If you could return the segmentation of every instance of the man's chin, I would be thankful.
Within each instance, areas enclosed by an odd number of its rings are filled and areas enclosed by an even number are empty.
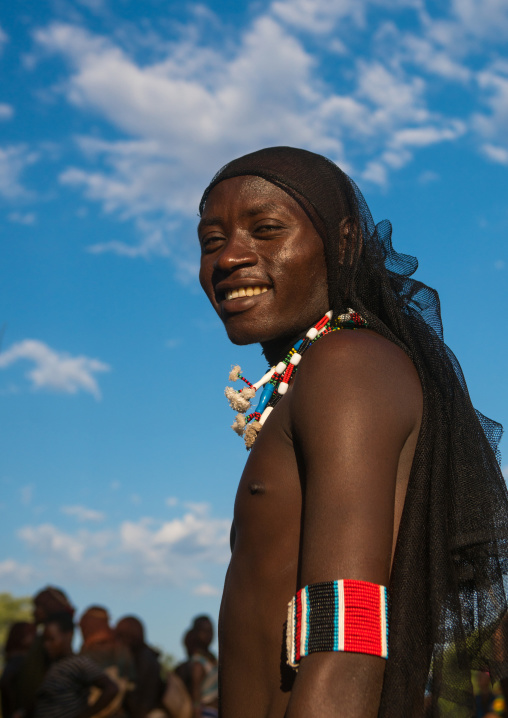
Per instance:
[[[260,344],[267,340],[267,332],[266,328],[258,327],[253,321],[249,321],[239,315],[235,315],[222,320],[229,339],[232,343],[239,346],[253,344]]]

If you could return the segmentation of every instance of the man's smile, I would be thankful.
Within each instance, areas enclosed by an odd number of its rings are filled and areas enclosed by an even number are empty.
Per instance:
[[[268,291],[268,287],[264,286],[248,286],[242,287],[225,292],[225,299],[230,300],[247,296],[251,296],[258,295],[264,293]]]
[[[217,293],[219,298],[218,301],[222,311],[226,313],[223,317],[224,320],[226,315],[231,315],[241,313],[249,309],[259,302],[264,300],[261,298],[272,288],[265,285],[243,285],[228,289]]]

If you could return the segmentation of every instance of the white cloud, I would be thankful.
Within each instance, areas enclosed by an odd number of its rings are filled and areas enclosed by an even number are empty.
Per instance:
[[[0,369],[4,369],[21,360],[27,360],[34,363],[35,367],[27,372],[26,376],[31,382],[34,389],[46,389],[71,394],[75,394],[80,391],[84,391],[93,395],[98,401],[102,396],[94,374],[109,371],[110,367],[101,361],[83,356],[73,357],[64,352],[58,352],[52,349],[41,341],[27,339],[13,345],[8,349],[0,354]]]
[[[14,109],[12,106],[5,103],[0,103],[0,120],[6,120],[11,119],[14,115]]]
[[[230,521],[211,517],[209,508],[197,512],[190,510],[169,521],[162,521],[147,517],[134,521],[125,521],[115,528],[97,531],[81,528],[73,532],[66,532],[49,523],[33,526],[25,526],[18,531],[18,536],[24,544],[35,556],[40,573],[49,572],[57,579],[61,577],[78,581],[85,580],[91,584],[109,582],[137,583],[141,580],[149,584],[183,585],[203,579],[210,566],[222,567],[227,563],[229,556],[229,539]]]
[[[500,164],[508,165],[508,149],[495,145],[487,143],[482,146],[482,150],[487,157],[493,161]]]
[[[99,522],[105,520],[105,513],[79,505],[72,505],[70,506],[65,506],[61,508],[62,513],[66,514],[66,515],[75,517],[80,522],[85,522],[89,521],[94,522]]]
[[[33,567],[21,564],[13,559],[8,559],[0,562],[0,578],[4,583],[4,585],[14,585],[27,583],[37,574]]]
[[[81,564],[86,550],[86,545],[83,539],[85,535],[84,533],[78,536],[72,536],[61,531],[51,524],[43,524],[36,527],[26,526],[18,530],[18,535],[28,548],[34,549],[40,555],[46,555],[50,560],[50,562],[61,561],[63,567],[66,562]]]
[[[356,176],[384,185],[392,172],[408,164],[419,149],[439,142],[455,142],[466,132],[470,118],[442,114],[433,109],[436,78],[443,83],[458,83],[465,92],[472,92],[474,73],[465,60],[468,50],[459,53],[449,39],[489,33],[496,23],[503,33],[505,12],[500,0],[487,0],[484,11],[478,0],[455,1],[434,18],[418,0],[274,0],[233,37],[209,44],[209,37],[200,30],[200,11],[176,42],[157,42],[157,61],[137,61],[135,45],[147,49],[141,32],[129,37],[124,29],[114,41],[90,32],[81,26],[56,22],[34,33],[38,49],[61,56],[68,65],[68,78],[57,88],[77,110],[95,113],[119,132],[122,139],[106,141],[96,137],[75,138],[84,161],[61,172],[60,183],[80,190],[88,200],[99,202],[105,211],[135,222],[141,241],[133,245],[115,238],[88,248],[95,254],[110,252],[131,258],[158,255],[181,261],[181,221],[195,216],[200,193],[216,170],[230,158],[266,145],[285,144],[300,146],[326,154]],[[483,93],[492,97],[490,114],[476,117],[475,127],[490,144],[483,152],[495,156],[491,147],[505,147],[503,142],[486,137],[485,123],[506,127],[499,71],[491,68],[491,77],[478,75]],[[337,52],[333,85],[326,82],[319,63],[321,55],[309,41],[309,33],[317,35],[326,52]],[[396,11],[410,8],[419,29],[408,34],[397,29]],[[373,7],[385,20],[377,20],[378,29],[372,37],[366,17]],[[226,31],[208,8],[206,25],[213,21],[217,33]],[[183,263],[196,264],[186,256]]]
[[[118,212],[122,219],[161,211],[167,216],[194,216],[200,193],[210,178],[210,168],[216,168],[232,156],[265,145],[282,143],[308,147],[344,162],[343,135],[348,133],[357,138],[371,136],[374,151],[384,145],[396,131],[410,125],[425,123],[437,141],[456,138],[442,126],[450,124],[429,112],[424,101],[425,82],[420,78],[407,78],[402,71],[390,70],[379,61],[358,61],[356,68],[356,89],[347,97],[335,94],[319,80],[314,57],[268,13],[258,17],[243,35],[233,55],[190,44],[176,47],[162,64],[140,67],[118,47],[81,29],[69,25],[55,24],[37,34],[37,41],[47,49],[65,55],[73,69],[67,85],[67,98],[74,104],[96,110],[133,139],[111,142],[83,137],[77,141],[87,158],[103,166],[93,171],[75,167],[62,172],[61,183],[82,188],[89,199],[100,201],[107,212]],[[167,238],[175,226],[158,224],[140,228],[145,240],[136,248],[115,241],[93,247],[94,252],[114,251],[127,256],[145,256],[152,253],[169,254]],[[278,3],[276,15],[281,13],[285,3]],[[343,12],[350,12],[352,5],[344,4]]]
[[[483,153],[492,160],[502,164],[508,164],[508,137],[506,129],[508,125],[508,62],[501,61],[493,64],[489,69],[479,73],[477,78],[479,87],[483,94],[482,98],[489,111],[481,113],[476,113],[473,117],[473,125],[480,135],[489,141],[482,145]]]
[[[29,192],[21,183],[20,179],[22,174],[26,167],[34,163],[38,159],[38,155],[30,150],[24,145],[14,145],[12,146],[0,147],[0,197],[9,200],[24,198],[30,196]]]
[[[491,40],[498,41],[508,36],[508,6],[505,0],[453,0],[452,3],[453,12],[457,21],[464,32],[483,40]]]
[[[15,223],[23,225],[28,226],[35,224],[37,218],[35,212],[25,212],[27,213],[19,212],[11,212],[8,216],[9,221]]]
[[[305,31],[320,34],[330,33],[339,21],[345,18],[352,18],[355,23],[364,24],[366,2],[359,0],[335,0],[331,2],[327,0],[275,0],[271,6],[271,10],[274,15],[287,23]]]
[[[220,595],[220,590],[214,586],[208,583],[204,583],[195,587],[192,592],[195,595],[205,597],[214,597]]]
[[[428,38],[406,33],[400,33],[395,28],[390,39],[393,41],[393,35],[400,46],[403,59],[412,63],[430,73],[451,81],[455,81],[461,84],[470,81],[472,74],[471,70],[462,62],[451,55],[448,47],[446,50],[438,46]]]
[[[498,43],[502,46],[508,36],[508,8],[504,0],[452,0],[447,17],[432,18],[423,8],[421,14],[428,37],[435,43],[452,55],[463,56],[482,48],[482,43],[488,42],[490,46]]]
[[[430,170],[425,170],[419,175],[418,180],[419,184],[426,185],[432,183],[440,179],[440,175],[434,171]]]

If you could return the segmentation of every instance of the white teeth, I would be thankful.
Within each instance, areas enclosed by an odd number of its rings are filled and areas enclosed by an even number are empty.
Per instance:
[[[240,287],[240,288],[225,292],[225,296],[226,300],[234,299],[239,297],[252,296],[262,294],[268,291],[268,287],[264,286],[249,286],[247,287]]]

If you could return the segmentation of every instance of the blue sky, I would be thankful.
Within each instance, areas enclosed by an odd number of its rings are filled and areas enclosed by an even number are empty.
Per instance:
[[[0,279],[3,334],[0,357],[2,440],[0,471],[0,586],[19,595],[29,593],[49,582],[63,586],[81,611],[91,603],[106,603],[115,619],[128,612],[144,617],[150,641],[179,656],[181,635],[194,613],[209,612],[216,618],[228,555],[228,538],[235,488],[246,456],[242,441],[227,428],[233,419],[222,393],[231,363],[238,363],[256,380],[265,367],[258,348],[231,347],[198,286],[195,230],[199,195],[218,168],[231,158],[266,145],[290,144],[326,154],[352,175],[364,193],[376,220],[391,219],[395,248],[419,257],[417,277],[440,290],[446,340],[461,361],[476,408],[507,425],[508,395],[506,379],[508,120],[508,7],[503,0],[456,0],[446,3],[417,0],[278,0],[251,3],[215,2],[196,4],[125,0],[22,0],[4,5],[0,13],[0,228],[3,246]]]

